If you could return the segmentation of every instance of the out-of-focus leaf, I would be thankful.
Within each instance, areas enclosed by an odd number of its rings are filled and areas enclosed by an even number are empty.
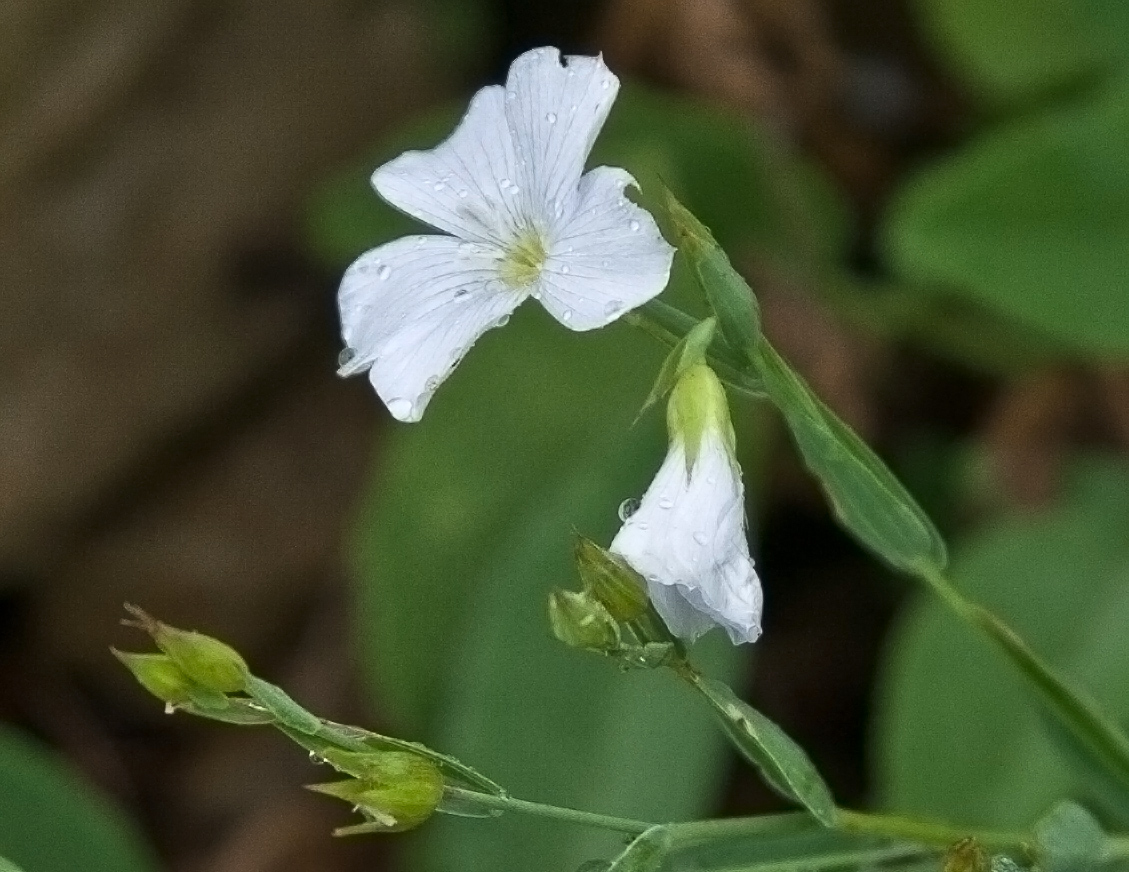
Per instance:
[[[805,751],[776,724],[754,708],[735,696],[730,688],[723,683],[699,677],[693,682],[713,707],[723,729],[743,755],[758,768],[767,783],[783,796],[801,805],[824,826],[834,827],[836,808],[831,792]]]
[[[1129,79],[1122,79],[1088,100],[1003,126],[932,165],[902,188],[891,209],[884,230],[884,244],[891,266],[903,279],[929,293],[946,293],[966,297],[1083,354],[1102,357],[1129,355],[1129,211]]]
[[[515,795],[635,818],[669,820],[702,815],[714,795],[725,751],[705,713],[656,674],[622,673],[606,659],[568,649],[552,638],[544,608],[550,588],[575,585],[572,555],[574,527],[598,541],[609,541],[618,523],[616,508],[624,498],[643,492],[667,448],[661,420],[629,426],[663,351],[657,343],[620,325],[588,335],[570,332],[527,305],[508,326],[480,341],[433,400],[424,423],[386,430],[378,474],[357,528],[355,559],[362,658],[382,710],[393,719],[398,733],[426,741],[480,768]],[[417,868],[457,868],[469,871],[505,868],[572,868],[586,858],[614,855],[616,843],[605,834],[507,814],[488,828],[445,819],[430,822],[418,838]],[[732,674],[738,652],[719,638],[712,668]]]
[[[16,864],[31,872],[154,872],[159,867],[152,853],[132,824],[120,810],[83,781],[82,777],[49,752],[11,728],[0,726],[0,854],[10,858],[9,868]],[[0,870],[5,870],[4,861],[0,860]]]
[[[22,870],[10,861],[0,856],[0,872],[24,872]]]
[[[926,596],[908,613],[891,646],[877,726],[877,757],[880,790],[886,804],[903,812],[931,815],[980,826],[1025,826],[1059,798],[1086,794],[1087,782],[1056,750],[1025,682],[986,639],[973,633],[936,601]],[[959,547],[950,574],[958,589],[1000,614],[1066,676],[1088,688],[1116,719],[1129,717],[1129,690],[1123,676],[1129,648],[1129,535],[1129,466],[1111,459],[1089,459],[1074,468],[1060,504],[1044,511],[1002,519]],[[1119,818],[1125,821],[1129,806],[1122,795]]]
[[[814,394],[811,389],[766,340],[757,349],[756,368],[768,393],[783,415],[808,469],[820,480],[839,522],[865,545],[895,567],[912,574],[943,569],[947,560],[945,544],[929,518],[876,454]]]
[[[1129,62],[1129,6],[1120,0],[916,0],[915,6],[924,29],[947,62],[975,93],[992,103],[1005,104],[1028,101],[1080,83]]]
[[[1099,823],[1090,813],[1076,803],[1067,801],[1057,804],[1053,810],[1037,822],[1034,828],[1035,845],[1041,868],[1049,872],[1086,872],[1096,866],[1101,859],[1106,846],[1107,838]]]

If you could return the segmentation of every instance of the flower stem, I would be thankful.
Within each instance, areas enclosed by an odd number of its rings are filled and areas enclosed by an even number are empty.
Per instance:
[[[640,835],[655,824],[583,811],[520,799],[506,795],[499,796],[451,786],[447,786],[444,791],[449,796],[489,808],[505,811],[511,811],[585,825],[634,836]]]
[[[894,838],[945,849],[966,838],[973,838],[990,851],[1002,851],[1026,857],[1030,854],[1030,839],[1026,833],[972,829],[894,815],[839,809],[836,816],[837,828],[845,832]]]

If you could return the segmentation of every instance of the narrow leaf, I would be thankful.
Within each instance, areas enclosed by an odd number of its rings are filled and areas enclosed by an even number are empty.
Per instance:
[[[1100,825],[1090,813],[1076,803],[1067,801],[1059,804],[1035,825],[1034,831],[1035,841],[1041,868],[1047,872],[1086,872],[1096,866],[1101,859],[1106,846],[1106,836]]]
[[[279,687],[254,676],[249,676],[246,680],[246,690],[252,698],[275,717],[279,723],[295,731],[307,733],[317,733],[321,726],[321,720],[305,709]]]
[[[672,835],[668,827],[659,825],[651,828],[636,838],[622,854],[607,868],[607,872],[658,872],[671,848],[672,842]]]
[[[690,681],[706,698],[714,709],[725,732],[744,756],[758,768],[767,783],[780,794],[802,805],[824,826],[834,827],[836,810],[831,792],[803,749],[772,721],[737,697],[726,684],[695,675]]]
[[[759,305],[749,285],[735,269],[706,226],[678,201],[670,190],[665,190],[665,205],[667,214],[676,232],[679,250],[687,259],[716,316],[723,335],[730,346],[751,361],[761,337]]]
[[[929,518],[904,487],[870,448],[820,400],[805,382],[765,340],[758,349],[755,365],[773,402],[783,414],[808,468],[821,482],[839,521],[865,545],[896,568],[915,575],[931,570],[940,571],[947,561],[945,544]]]
[[[678,342],[665,359],[656,378],[655,382],[639,413],[640,417],[669,393],[682,375],[695,364],[705,362],[717,325],[717,318],[711,317],[698,323]]]

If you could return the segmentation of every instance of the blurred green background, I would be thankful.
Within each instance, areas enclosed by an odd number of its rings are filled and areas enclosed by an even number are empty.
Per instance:
[[[616,506],[643,490],[666,449],[660,414],[632,422],[663,354],[657,343],[621,324],[593,335],[567,333],[532,305],[480,342],[414,427],[391,423],[364,380],[336,381],[335,283],[353,256],[415,226],[381,203],[366,184],[372,168],[408,147],[430,147],[452,129],[474,87],[500,80],[514,55],[542,43],[604,56],[625,84],[592,161],[628,167],[649,192],[660,177],[710,226],[757,291],[772,340],[906,481],[951,540],[957,585],[998,610],[1047,657],[1129,720],[1129,68],[1129,7],[1117,0],[587,0],[571,4],[473,0],[350,0],[264,4],[210,0],[16,0],[0,12],[0,349],[0,852],[30,872],[276,872],[563,870],[615,850],[608,835],[520,818],[434,820],[413,835],[332,840],[343,809],[298,787],[323,775],[277,737],[168,717],[124,677],[106,648],[144,646],[117,625],[123,600],[234,642],[255,668],[323,715],[429,743],[479,768],[520,796],[636,818],[663,820],[779,809],[680,687],[562,648],[547,632],[546,591],[569,584],[572,530],[606,542],[617,528]],[[769,409],[734,400],[756,556],[766,590],[765,637],[749,650],[706,639],[700,656],[806,746],[840,799],[985,825],[1024,825],[1064,794],[1092,803],[1109,826],[1129,826],[1098,780],[1077,775],[997,654],[861,552],[833,523]],[[668,298],[701,312],[694,287],[677,268]]]

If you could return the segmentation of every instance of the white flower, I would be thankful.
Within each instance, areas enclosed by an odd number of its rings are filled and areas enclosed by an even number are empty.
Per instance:
[[[403,421],[419,421],[433,393],[481,334],[506,322],[511,312],[529,296],[539,300],[552,316],[572,330],[598,329],[660,293],[668,281],[673,250],[662,238],[652,217],[624,197],[624,188],[635,180],[623,169],[600,167],[584,173],[584,164],[618,91],[618,81],[599,57],[561,57],[555,48],[541,48],[524,53],[512,63],[505,85],[480,89],[455,133],[433,150],[406,153],[377,169],[371,180],[378,193],[395,207],[449,234],[405,237],[364,253],[344,274],[338,297],[345,345],[339,375],[368,371],[374,387],[393,415]]]
[[[651,601],[674,634],[691,641],[715,626],[724,627],[734,644],[756,641],[761,631],[762,591],[747,544],[743,484],[733,453],[733,436],[723,389],[708,366],[697,365],[678,381],[667,409],[671,441],[666,458],[635,512],[629,515],[609,549],[622,557],[645,579]]]

